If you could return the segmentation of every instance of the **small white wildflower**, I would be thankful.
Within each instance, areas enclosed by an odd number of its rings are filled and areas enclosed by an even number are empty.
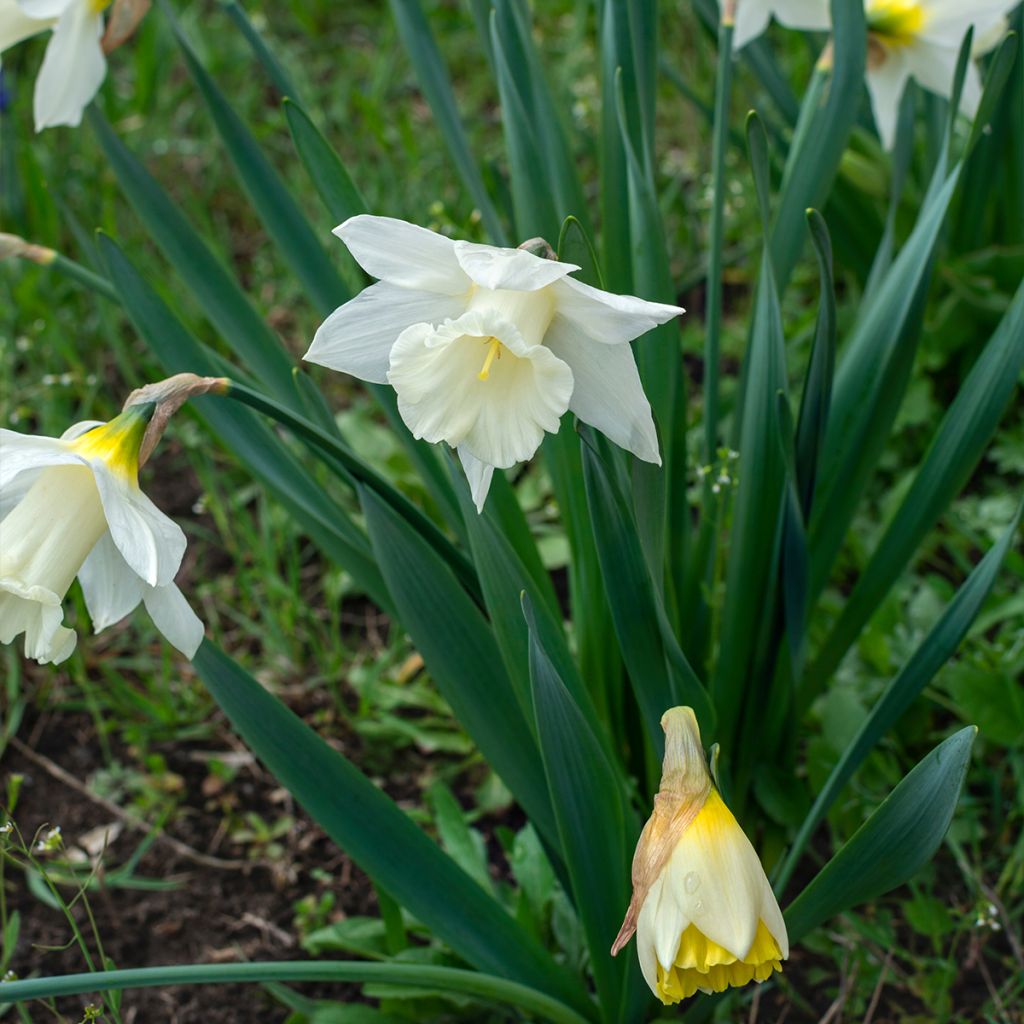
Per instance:
[[[13,824],[9,821],[0,825],[0,835],[5,835],[10,834],[13,830]]]
[[[711,488],[713,494],[719,494],[721,490],[721,486],[717,483],[714,483]]]
[[[12,982],[18,980],[17,974],[12,970],[7,970],[0,979],[0,983]]]

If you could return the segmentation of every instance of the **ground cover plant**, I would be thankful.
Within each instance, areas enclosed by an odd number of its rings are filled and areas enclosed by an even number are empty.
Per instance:
[[[396,0],[387,11],[159,4],[109,56],[109,77],[78,129],[49,126],[78,112],[47,105],[45,56],[62,29],[4,52],[4,310],[3,585],[5,810],[2,945],[6,1012],[126,1020],[135,1012],[204,1020],[257,993],[238,1019],[342,1020],[775,1018],[1013,1019],[1020,996],[1021,631],[1019,526],[1022,422],[1014,397],[1024,354],[1023,70],[1009,3],[960,16],[933,4],[768,5],[740,0],[735,27],[710,4],[428,5]],[[256,866],[289,894],[284,936],[168,969],[159,949],[115,940],[133,891],[183,900],[182,862],[251,879]],[[107,817],[69,816],[32,798],[38,773],[89,800],[143,841],[113,867]],[[15,605],[45,551],[73,587],[65,607]],[[54,730],[81,734],[102,767],[80,783]],[[64,935],[41,942],[26,927],[48,905]],[[134,987],[213,983],[146,1004]],[[152,511],[117,474],[139,462]],[[233,886],[220,919],[252,914]],[[51,442],[82,418],[111,424]],[[142,12],[125,2],[106,14],[111,26]]]

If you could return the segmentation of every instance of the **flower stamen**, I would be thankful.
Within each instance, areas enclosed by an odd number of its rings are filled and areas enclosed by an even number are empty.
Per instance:
[[[491,365],[496,358],[500,359],[502,346],[499,340],[492,336],[488,339],[484,339],[489,343],[488,351],[483,366],[478,375],[478,379],[486,382],[489,378]]]

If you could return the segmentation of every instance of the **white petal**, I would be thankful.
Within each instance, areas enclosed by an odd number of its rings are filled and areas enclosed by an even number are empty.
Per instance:
[[[165,586],[155,588],[147,587],[143,598],[147,609],[158,629],[169,642],[190,660],[194,657],[204,637],[204,625],[193,611],[177,586],[172,583]]]
[[[334,229],[334,233],[343,240],[358,263],[373,277],[403,287],[449,295],[462,294],[470,288],[470,282],[455,256],[453,241],[447,237],[398,219],[368,215],[357,215]]]
[[[667,322],[685,311],[680,307],[647,301],[634,296],[613,294],[590,286],[566,276],[551,286],[556,302],[555,320],[561,319],[596,341],[607,344],[620,344],[635,339],[660,324]]]
[[[81,461],[62,440],[41,436],[26,435],[0,427],[0,494],[4,494],[17,476],[23,472],[51,465],[72,464]]]
[[[739,959],[747,954],[755,937],[762,904],[763,868],[748,839],[713,790],[704,808],[682,836],[666,868],[669,875],[664,886],[676,894],[693,923],[706,937],[722,946]],[[716,800],[718,810],[710,810]]]
[[[85,420],[74,424],[65,430],[62,434],[60,439],[67,441],[74,440],[97,427],[105,426],[107,421],[91,420]]]
[[[645,899],[638,916],[636,935],[637,951],[642,973],[648,985],[653,992],[657,993],[657,968],[658,960],[654,937],[655,931],[656,912],[661,900],[664,872],[653,883]],[[676,937],[677,949],[681,932]],[[675,952],[673,949],[673,961]]]
[[[79,2],[69,7],[56,24],[35,84],[34,111],[36,132],[55,125],[77,126],[87,105],[92,101],[105,77],[106,61],[100,45],[103,28],[102,16],[94,11],[91,3]]]
[[[63,614],[59,596],[40,587],[26,587],[18,580],[0,576],[0,643],[9,644],[19,635],[24,634],[24,655],[42,664],[61,662],[71,655],[77,640],[75,632],[62,625]]]
[[[896,129],[900,102],[909,76],[909,70],[903,55],[905,47],[893,48],[883,46],[885,59],[876,67],[869,67],[865,75],[879,137],[887,150],[891,149],[895,143]]]
[[[162,586],[172,581],[179,568],[186,546],[186,538],[180,527],[157,508],[138,486],[136,481],[121,473],[110,469],[101,459],[90,459],[113,542],[128,564],[150,586]]]
[[[786,28],[811,31],[828,30],[831,26],[831,14],[829,0],[772,0],[775,19]],[[740,0],[741,7],[746,0]]]
[[[474,456],[462,445],[457,448],[458,455],[469,484],[472,498],[478,513],[481,513],[487,496],[493,475],[494,467],[481,461]]]
[[[114,544],[109,529],[99,540],[85,561],[78,575],[89,614],[96,633],[119,621],[132,612],[142,600],[145,584],[125,560]]]
[[[43,31],[52,24],[52,19],[39,19],[28,14],[13,0],[0,0],[0,53],[21,41]]]
[[[385,282],[377,282],[334,311],[318,329],[311,346],[304,359],[376,383],[386,383],[390,351],[399,335],[407,328],[416,323],[438,324],[447,319],[458,317],[466,308],[466,298],[404,288]]]
[[[436,443],[443,440],[456,449],[463,444],[472,456],[497,468],[508,468],[533,455],[547,431],[557,431],[560,417],[567,409],[572,390],[572,373],[568,366],[544,346],[526,346],[515,325],[483,312],[470,312],[436,329],[424,324],[411,327],[399,337],[392,351],[388,379],[397,392],[399,412],[415,436]],[[479,379],[493,337],[501,339],[504,355],[492,361],[489,380]]]
[[[770,4],[762,0],[738,0],[735,13],[735,23],[733,39],[734,50],[739,50],[762,34],[767,28],[771,13]],[[721,8],[721,0],[718,1]]]
[[[760,918],[780,947],[781,953],[781,959],[787,959],[789,955],[789,947],[788,934],[783,916],[771,886],[766,876],[763,880]]]
[[[973,25],[975,42],[991,34],[1017,5],[1018,0],[962,0],[931,0],[927,4],[926,20],[920,35],[930,41],[946,45],[958,51],[961,43],[968,29]]]
[[[904,58],[908,71],[921,86],[947,99],[951,96],[959,55],[959,50],[922,41],[906,48]],[[977,67],[971,62],[967,67],[961,99],[961,110],[968,116],[973,118],[981,98],[981,82]]]
[[[57,19],[75,3],[81,0],[15,0],[15,4],[26,16],[36,19]]]
[[[645,461],[661,465],[657,436],[650,405],[644,392],[631,348],[628,343],[617,345],[601,345],[562,322],[550,327],[545,340],[552,352],[567,363],[573,372],[574,386],[569,407],[580,419],[598,429],[618,445]]]
[[[545,259],[525,250],[498,247],[458,240],[454,246],[457,259],[462,268],[475,284],[494,290],[502,289],[524,291],[535,291],[552,283],[581,268],[577,265]]]

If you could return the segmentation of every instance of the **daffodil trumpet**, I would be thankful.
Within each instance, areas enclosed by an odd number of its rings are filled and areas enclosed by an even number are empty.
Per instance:
[[[633,897],[611,952],[616,956],[636,933],[641,972],[653,993],[667,1006],[700,992],[716,992],[769,978],[789,955],[788,938],[783,917],[756,852],[714,786],[709,775],[695,715],[689,706],[667,710],[661,723],[666,735],[662,777],[652,813],[642,832],[632,864]]]
[[[214,389],[220,382],[186,375],[134,393],[123,413],[107,423],[89,421],[73,425],[61,438],[26,435],[0,428],[0,643],[9,643],[23,635],[25,655],[44,664],[66,661],[76,646],[77,634],[63,623],[62,603],[75,577],[79,577],[86,605],[96,632],[126,616],[143,602],[157,627],[174,646],[191,658],[202,640],[204,628],[174,583],[186,546],[185,534],[139,489],[138,472],[174,409],[188,396]]]
[[[390,383],[397,395],[399,412],[414,436],[435,443],[445,442],[458,451],[477,509],[482,508],[495,468],[509,468],[532,457],[547,432],[558,431],[561,418],[568,410],[641,459],[660,465],[657,434],[629,342],[683,312],[680,307],[609,293],[573,279],[576,265],[545,258],[529,250],[547,247],[540,239],[515,250],[456,240],[393,218],[359,215],[335,229],[359,264],[379,281],[336,310],[318,330],[305,359],[374,383]]]

